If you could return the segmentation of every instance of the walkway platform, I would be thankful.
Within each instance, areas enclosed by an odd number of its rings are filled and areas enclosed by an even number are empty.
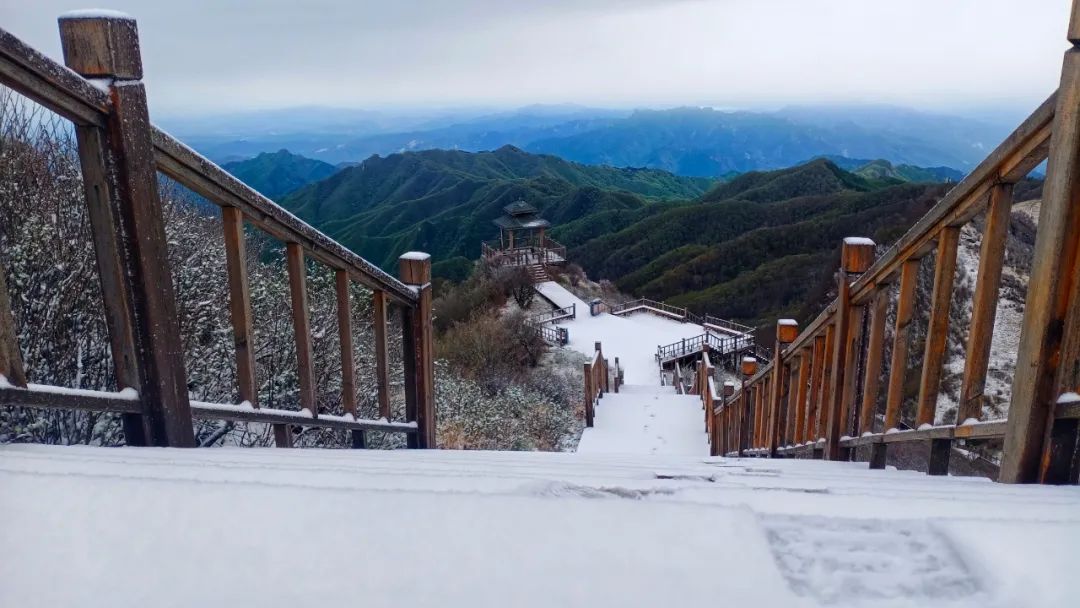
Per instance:
[[[6,549],[0,564],[0,605],[66,607],[108,604],[111,608],[202,605],[280,607],[341,605],[519,607],[676,606],[946,606],[952,608],[1075,607],[1074,573],[1080,537],[1080,488],[1008,485],[967,478],[938,478],[912,472],[868,471],[865,464],[811,461],[519,452],[104,448],[6,445],[0,448],[0,541]]]

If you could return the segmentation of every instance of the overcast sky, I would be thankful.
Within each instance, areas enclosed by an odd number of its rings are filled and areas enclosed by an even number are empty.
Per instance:
[[[568,102],[610,106],[712,105],[719,107],[773,107],[791,103],[848,102],[892,103],[932,109],[972,106],[1033,107],[1056,87],[1070,0],[428,0],[100,0],[138,18],[152,111],[157,115],[316,105],[354,107],[513,105]],[[56,58],[60,55],[55,19],[63,11],[87,6],[77,0],[0,0],[0,26]]]

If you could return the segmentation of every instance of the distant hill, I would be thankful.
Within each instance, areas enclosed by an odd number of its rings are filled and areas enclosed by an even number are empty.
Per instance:
[[[910,120],[908,129],[882,118],[887,112],[855,114],[863,122],[843,121],[834,116],[808,110],[789,110],[779,113],[727,112],[706,108],[680,108],[662,111],[646,110],[634,112],[630,117],[587,132],[533,141],[524,148],[528,151],[553,154],[581,163],[653,167],[684,175],[721,176],[728,173],[788,167],[822,155],[854,158],[885,159],[898,164],[970,168],[1003,133],[989,125],[956,119],[965,128],[955,127],[943,133],[936,131],[942,121],[936,116],[904,111]]]
[[[677,176],[658,170],[585,166],[546,155],[529,154],[509,145],[492,152],[476,153],[436,150],[373,157],[291,194],[280,201],[285,207],[383,268],[392,269],[400,252],[415,249],[431,252],[438,263],[434,272],[453,277],[480,255],[480,242],[494,238],[498,232],[491,222],[502,213],[502,207],[520,198],[534,204],[554,225],[567,225],[592,214],[629,213],[651,206],[658,201],[698,198],[712,186],[713,180]]]
[[[309,184],[326,178],[338,171],[337,167],[324,162],[303,157],[282,149],[275,153],[263,153],[251,159],[226,163],[222,166],[225,170],[254,188],[267,197],[275,200],[282,196]]]
[[[783,317],[806,318],[830,289],[842,238],[853,235],[868,236],[883,244],[895,239],[945,192],[947,186],[869,179],[846,171],[823,159],[792,168],[771,172],[750,172],[720,185],[692,203],[638,211],[632,221],[608,223],[614,229],[585,234],[577,224],[557,228],[553,233],[570,247],[569,258],[582,265],[593,279],[611,279],[625,292],[752,323]],[[602,215],[582,221],[602,221]]]
[[[904,182],[928,183],[941,182],[959,182],[965,174],[949,167],[921,167],[905,164],[894,165],[885,160],[876,160],[865,164],[855,169],[854,174],[873,179],[893,179]]]
[[[839,159],[884,159],[895,165],[951,168],[967,173],[1009,132],[1009,126],[888,106],[789,107],[778,111],[727,111],[697,107],[636,111],[568,106],[532,106],[500,112],[452,111],[397,116],[385,113],[304,108],[170,123],[192,146],[218,161],[281,149],[333,164],[361,162],[370,156],[433,149],[489,151],[509,144],[534,153],[547,153],[584,164],[655,168],[682,175],[710,177],[789,167],[822,155],[834,159],[845,170],[857,169]]]

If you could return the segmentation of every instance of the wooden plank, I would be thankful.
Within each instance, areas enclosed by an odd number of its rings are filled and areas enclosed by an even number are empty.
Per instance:
[[[824,378],[825,356],[825,335],[817,335],[812,344],[813,353],[811,364],[810,386],[806,410],[806,420],[804,424],[803,433],[800,439],[800,443],[818,439],[817,428],[817,414],[821,400],[821,394]]]
[[[832,400],[833,375],[835,351],[837,350],[836,341],[836,327],[835,319],[826,327],[825,336],[825,346],[823,364],[824,369],[821,388],[821,394],[816,411],[816,418],[814,426],[815,432],[813,442],[825,439],[829,405]]]
[[[117,207],[115,191],[109,169],[109,151],[104,130],[94,126],[76,126],[75,131],[83,180],[84,194],[102,297],[103,310],[109,335],[113,367],[119,389],[131,387],[137,391],[141,385],[138,354],[135,341],[134,316],[131,292],[125,270],[129,264],[121,244],[123,230]],[[146,446],[151,431],[148,425],[149,419],[140,414],[127,413],[122,416],[125,444],[132,446]]]
[[[940,381],[945,360],[949,325],[949,318],[955,274],[960,227],[946,225],[939,236],[935,267],[934,284],[925,350],[922,362],[922,371],[916,425],[933,424],[940,385]]]
[[[415,435],[418,431],[414,425],[400,422],[384,422],[380,420],[350,420],[335,416],[323,416],[315,418],[297,416],[297,412],[289,410],[224,408],[216,404],[192,403],[193,414],[196,418],[205,419],[230,420],[278,425],[290,427],[297,426],[343,430],[356,432],[375,431]]]
[[[286,243],[287,269],[289,279],[291,314],[298,367],[299,397],[301,407],[310,410],[312,418],[317,418],[318,414],[315,394],[312,339],[311,335],[307,289],[307,271],[303,246],[297,243]]]
[[[356,377],[354,357],[353,332],[352,322],[350,288],[350,280],[348,272],[343,270],[335,270],[335,289],[341,363],[342,382],[341,393],[343,412],[358,417],[355,381]],[[359,430],[353,430],[351,443],[353,448],[361,449],[366,447],[364,432]]]
[[[418,294],[415,306],[407,309],[403,315],[410,327],[405,345],[405,358],[412,360],[412,365],[407,368],[412,372],[406,379],[406,385],[413,384],[413,404],[411,412],[419,428],[414,448],[433,449],[437,447],[434,395],[434,359],[432,313],[431,258],[427,253],[409,252],[399,257],[399,272],[402,282]]]
[[[964,370],[957,419],[958,424],[969,419],[981,419],[985,399],[984,392],[1005,254],[1005,248],[1011,213],[1013,186],[1007,183],[999,183],[992,186],[980,251],[978,271],[972,305],[971,322],[967,344]]]
[[[799,444],[805,442],[806,428],[806,419],[807,399],[811,381],[811,371],[813,364],[814,350],[811,346],[800,350],[799,365],[795,395],[794,421],[790,443]]]
[[[1048,165],[1042,200],[1019,348],[1002,463],[999,480],[1012,483],[1043,482],[1063,483],[1070,479],[1066,458],[1055,456],[1056,448],[1066,438],[1055,432],[1054,410],[1058,395],[1068,384],[1067,378],[1080,374],[1080,354],[1069,349],[1080,350],[1079,322],[1080,276],[1080,196],[1080,49],[1075,46],[1065,53]],[[1076,439],[1073,433],[1070,450],[1074,450]],[[1070,28],[1071,33],[1078,27],[1075,19]]]
[[[870,309],[869,330],[861,407],[858,427],[855,434],[860,435],[866,432],[873,432],[873,424],[879,392],[884,346],[885,330],[889,301],[889,290],[887,285],[880,285]]]
[[[803,368],[802,357],[796,356],[789,367],[790,373],[787,384],[786,413],[782,440],[784,445],[793,445],[795,441],[796,424],[797,416],[800,411],[799,400],[800,393],[805,394],[805,389],[800,389],[803,377],[799,375]]]
[[[883,430],[899,428],[901,407],[903,402],[908,364],[908,353],[910,342],[910,327],[913,317],[920,259],[905,260],[902,266],[897,305],[896,322],[890,368],[885,418]]]
[[[73,391],[69,389],[56,390],[56,387],[46,387],[35,385],[29,385],[32,389],[0,387],[0,407],[26,407],[50,409],[76,410],[103,413],[113,412],[137,415],[143,410],[138,399],[126,398],[114,393],[87,390]]]
[[[376,365],[375,370],[377,386],[377,398],[379,415],[388,420],[392,419],[389,389],[390,385],[388,347],[388,296],[383,290],[373,290],[373,328],[375,343]]]
[[[847,371],[844,375],[838,417],[839,425],[839,437],[857,435],[856,431],[852,427],[854,422],[855,408],[858,402],[857,392],[859,379],[858,368],[863,345],[866,310],[866,306],[852,306],[849,321],[848,338],[845,350],[844,366]],[[842,460],[850,460],[850,454],[845,450],[841,448],[838,453],[838,458]]]
[[[830,368],[829,397],[823,404],[821,416],[825,422],[825,445],[824,460],[837,460],[841,457],[839,441],[842,432],[845,410],[845,376],[855,371],[846,365],[850,348],[852,308],[850,304],[850,288],[845,273],[841,271],[839,275],[839,294],[837,298],[838,305],[834,330],[834,344]]]
[[[259,407],[256,374],[250,293],[246,259],[242,212],[236,207],[222,207],[222,212],[228,281],[230,300],[230,313],[233,330],[235,357],[240,401],[248,401],[255,408]]]
[[[141,81],[123,79],[134,73],[132,62],[139,57],[137,31],[133,19],[120,17],[60,19],[61,41],[71,69],[80,73],[108,74],[115,78],[110,86],[112,109],[108,120],[107,143],[115,186],[114,194],[126,237],[125,249],[130,253],[126,270],[131,287],[135,342],[139,358],[140,382],[139,393],[143,401],[150,445],[186,447],[195,445],[192,426],[183,348],[180,336],[172,278],[168,263],[167,244],[153,153],[145,89]],[[95,57],[91,64],[79,64],[80,58]],[[113,65],[101,65],[101,58],[112,58]],[[86,52],[89,47],[95,47],[94,53]]]
[[[25,387],[27,382],[16,330],[11,303],[6,281],[6,274],[1,260],[0,263],[0,374],[10,383],[16,386]]]

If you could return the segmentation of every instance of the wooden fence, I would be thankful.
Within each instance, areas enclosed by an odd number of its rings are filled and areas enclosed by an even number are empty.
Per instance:
[[[608,362],[603,356],[601,343],[596,341],[594,354],[592,360],[584,365],[584,393],[585,419],[587,428],[594,425],[595,408],[599,400],[605,393],[609,392],[609,388],[612,383],[609,374]],[[614,382],[615,392],[618,392],[621,376],[618,369],[618,359],[615,358],[616,366]]]
[[[1059,89],[1031,114],[1012,134],[893,245],[875,258],[875,244],[868,239],[850,238],[843,241],[836,299],[800,332],[792,321],[779,321],[773,361],[757,370],[750,366],[742,388],[710,409],[723,440],[713,440],[713,454],[747,454],[773,457],[805,455],[832,460],[852,459],[856,448],[867,445],[871,468],[884,468],[888,446],[898,442],[926,443],[930,474],[947,474],[954,440],[1003,439],[1000,482],[1076,483],[1080,379],[1080,1],[1073,8]],[[1014,184],[1047,158],[1048,162],[1007,420],[983,420],[984,395]],[[935,413],[945,360],[960,231],[975,215],[986,212],[956,424],[935,425]],[[927,337],[921,363],[914,430],[901,430],[900,411],[904,397],[918,271],[924,257],[935,251]],[[881,382],[888,310],[895,305],[895,328],[886,382]],[[891,286],[899,283],[894,305]],[[878,396],[885,390],[883,413]]]
[[[113,361],[120,392],[80,391],[28,383],[22,364],[2,266],[0,270],[0,405],[74,409],[123,413],[125,440],[129,445],[194,446],[192,418],[210,418],[273,424],[278,447],[292,446],[292,426],[324,427],[351,431],[353,447],[363,447],[365,430],[405,433],[409,447],[435,448],[430,257],[416,252],[400,256],[399,281],[281,208],[149,122],[136,22],[128,17],[73,14],[58,21],[66,68],[0,29],[0,82],[74,123]],[[158,170],[219,207],[222,215],[240,404],[198,403],[189,399],[158,186]],[[285,243],[302,412],[262,409],[257,400],[251,310],[243,234],[245,223]],[[335,272],[339,333],[342,355],[342,417],[319,413],[316,403],[305,259],[312,258]],[[380,420],[357,420],[349,286],[353,280],[372,289]],[[406,420],[391,422],[387,344],[387,308],[392,305],[401,308],[404,349]]]

